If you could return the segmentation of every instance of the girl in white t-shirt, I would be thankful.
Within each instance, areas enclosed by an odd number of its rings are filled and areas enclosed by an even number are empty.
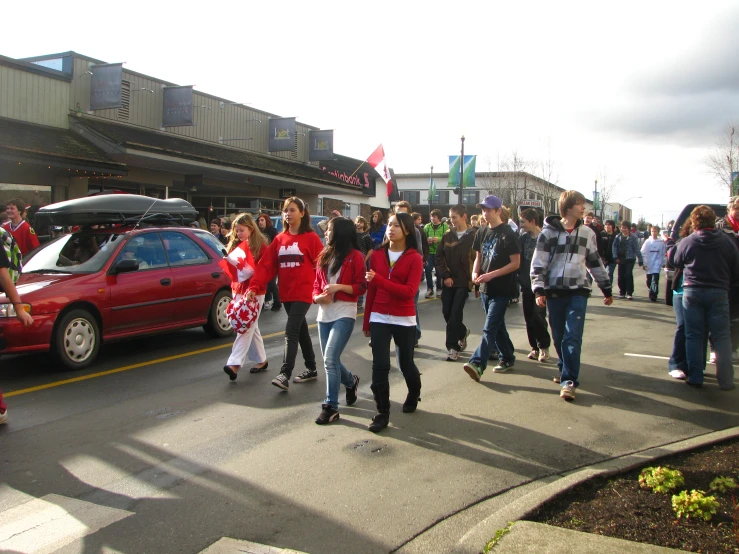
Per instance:
[[[316,420],[316,424],[326,424],[339,419],[338,398],[341,383],[346,387],[346,404],[351,405],[356,401],[359,377],[352,374],[341,361],[340,357],[351,336],[357,316],[357,298],[363,294],[366,289],[364,256],[358,248],[356,228],[350,219],[340,217],[329,220],[326,231],[326,246],[318,257],[313,295],[313,300],[319,307],[317,319],[321,349],[327,378],[326,397],[321,413]]]

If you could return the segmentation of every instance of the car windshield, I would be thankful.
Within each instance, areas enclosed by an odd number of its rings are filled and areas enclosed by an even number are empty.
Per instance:
[[[81,231],[76,233],[64,235],[44,245],[23,265],[23,273],[93,273],[98,271],[103,267],[117,247],[125,239],[125,234],[88,231]]]

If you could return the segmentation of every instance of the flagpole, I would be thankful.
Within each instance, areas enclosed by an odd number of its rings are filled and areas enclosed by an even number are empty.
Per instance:
[[[435,188],[434,186],[433,194],[430,193],[432,192],[430,189],[429,200],[428,198],[429,204],[429,222],[430,220],[430,214],[432,206],[433,198],[435,194]],[[430,168],[430,182],[429,180],[430,186],[433,181],[433,165],[431,165]],[[430,188],[431,190],[431,185]]]
[[[354,171],[350,176],[350,178],[354,176],[359,169],[360,169],[365,162],[366,164],[366,160],[361,163],[360,164]]]

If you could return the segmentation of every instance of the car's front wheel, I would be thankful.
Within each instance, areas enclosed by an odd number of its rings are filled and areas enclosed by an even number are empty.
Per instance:
[[[230,291],[225,290],[221,290],[214,297],[209,314],[208,321],[204,327],[205,332],[211,337],[216,338],[227,337],[233,333],[233,329],[226,315],[226,310],[232,298]]]
[[[74,370],[82,369],[89,366],[96,358],[99,350],[100,342],[100,333],[98,324],[94,316],[84,309],[76,309],[65,313],[57,324],[52,343],[52,350],[58,360],[67,367]]]

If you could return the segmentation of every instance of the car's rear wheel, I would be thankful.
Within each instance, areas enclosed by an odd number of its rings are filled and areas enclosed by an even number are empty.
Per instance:
[[[82,369],[88,366],[96,359],[100,344],[100,334],[97,320],[85,309],[76,309],[65,313],[57,324],[52,344],[53,351],[57,359],[68,368],[75,370]]]
[[[226,310],[232,298],[230,292],[231,291],[221,290],[215,296],[212,303],[209,315],[208,322],[204,327],[205,332],[211,337],[216,338],[227,337],[233,333],[233,329],[226,315]]]

